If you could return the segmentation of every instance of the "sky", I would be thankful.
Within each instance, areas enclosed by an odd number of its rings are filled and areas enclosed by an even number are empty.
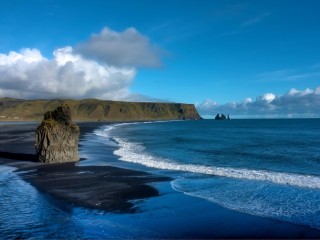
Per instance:
[[[191,103],[195,105],[202,116],[212,118],[218,113],[224,113],[236,118],[263,118],[320,117],[320,0],[314,0],[183,0],[31,0],[5,0],[0,2],[0,97],[12,97],[28,99],[49,98],[93,98],[129,101],[157,101]]]

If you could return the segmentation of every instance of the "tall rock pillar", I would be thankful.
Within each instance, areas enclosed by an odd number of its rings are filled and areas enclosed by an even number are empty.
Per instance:
[[[45,163],[56,163],[75,162],[79,160],[78,153],[78,144],[80,131],[79,126],[72,122],[71,115],[71,111],[68,105],[65,104],[60,106],[53,111],[49,111],[45,113],[44,118],[40,126],[36,129],[35,144],[36,153],[39,161]]]

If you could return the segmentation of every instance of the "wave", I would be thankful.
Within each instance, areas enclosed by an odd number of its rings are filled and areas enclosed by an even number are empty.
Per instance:
[[[141,144],[126,141],[123,139],[115,136],[114,139],[119,145],[119,149],[115,150],[114,154],[120,157],[121,160],[133,163],[141,164],[148,167],[166,170],[180,171],[194,173],[218,176],[252,180],[268,181],[279,184],[289,184],[289,185],[307,188],[320,188],[320,177],[311,175],[303,175],[299,174],[269,171],[263,170],[241,169],[225,167],[218,167],[190,164],[183,164],[175,162],[171,160],[155,156],[146,152]]]
[[[109,125],[111,126],[105,126],[102,128],[100,128],[93,131],[95,132],[93,132],[95,135],[107,138],[109,137],[109,132],[116,126],[112,125]]]
[[[118,149],[114,151],[114,154],[118,156],[120,160],[143,165],[152,168],[167,170],[187,172],[201,174],[231,178],[252,180],[267,181],[279,184],[286,184],[299,187],[308,188],[320,189],[320,177],[313,175],[305,175],[293,173],[277,172],[273,171],[249,169],[241,168],[219,167],[191,164],[178,163],[170,159],[165,159],[151,154],[145,151],[145,149],[141,144],[127,141],[126,139],[115,136],[112,136],[112,130],[120,126],[138,124],[155,123],[153,122],[133,122],[129,123],[121,123],[104,126],[105,127],[94,131],[95,134],[108,139],[114,143],[114,141],[118,143]]]
[[[93,131],[94,134],[101,137],[110,138],[110,132],[115,128],[121,126],[128,125],[132,125],[140,123],[138,122],[132,122],[128,123],[121,123],[115,124],[104,126],[100,128]],[[149,123],[147,122],[141,122],[144,123]]]
[[[114,124],[106,125],[93,131],[93,135],[94,134],[100,137],[106,138],[110,140],[108,143],[113,142],[110,135],[110,132],[114,129],[121,126],[132,125],[141,124],[145,124],[158,123],[165,122],[180,121],[178,120],[164,120],[162,121],[154,121],[136,122],[118,123]]]
[[[289,185],[272,185],[267,182],[249,182],[245,180],[239,180],[231,178],[226,179],[208,178],[182,178],[171,181],[171,185],[174,190],[181,192],[185,194],[201,198],[235,211],[258,216],[271,218],[311,227],[316,229],[320,229],[320,218],[319,214],[320,194],[320,190],[318,189],[292,187]]]

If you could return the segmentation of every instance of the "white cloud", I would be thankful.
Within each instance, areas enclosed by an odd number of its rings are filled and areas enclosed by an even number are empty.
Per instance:
[[[129,28],[123,32],[116,32],[104,27],[99,34],[94,34],[88,41],[78,44],[75,48],[68,46],[54,50],[52,60],[43,56],[39,49],[22,48],[19,52],[12,51],[7,54],[0,53],[0,97],[35,98],[95,98],[115,100],[145,100],[149,98],[138,94],[131,93],[129,89],[136,75],[137,70],[136,67],[143,66],[147,67],[159,65],[160,61],[158,53],[160,50],[150,43],[147,37],[141,34],[133,28]]]
[[[23,49],[19,52],[11,52],[8,54],[0,54],[0,97],[8,96],[26,98],[50,98],[57,97],[80,98],[92,97],[123,100],[131,97],[130,93],[128,89],[137,72],[133,67],[129,68],[109,66],[105,64],[100,64],[94,61],[88,60],[80,55],[74,53],[72,47],[64,47],[54,51],[53,55],[53,59],[46,59],[38,49]]]
[[[201,103],[201,107],[203,111],[209,111],[213,108],[217,107],[217,103],[211,100],[211,99],[207,99],[205,100]]]
[[[23,61],[30,64],[36,62],[43,60],[45,60],[45,59],[41,54],[39,50],[35,49],[21,49],[21,53],[19,53],[12,51],[7,55],[3,54],[0,54],[0,65],[11,65],[16,63],[19,61]]]
[[[292,96],[299,93],[301,91],[299,91],[294,88],[293,88],[289,90],[288,95],[291,96]]]
[[[265,94],[260,97],[259,96],[259,100],[269,102],[267,103],[271,103],[276,97],[273,93],[267,93]]]
[[[253,102],[251,101],[253,100],[249,97],[250,98],[246,98],[244,101],[245,104]]]
[[[206,100],[202,103],[197,105],[197,108],[201,114],[214,116],[218,113],[223,113],[235,116],[248,117],[256,116],[255,117],[294,117],[320,117],[320,87],[318,87],[313,90],[308,88],[304,90],[290,89],[286,94],[277,96],[272,93],[267,93],[257,97],[255,100],[248,98],[241,102],[235,103],[217,104],[219,103],[212,104],[208,107],[208,102],[214,102],[211,100]]]
[[[107,65],[122,66],[147,67],[156,67],[160,65],[159,57],[161,50],[151,43],[148,38],[140,33],[134,28],[129,28],[122,32],[115,32],[108,28],[103,28],[99,34],[93,34],[90,39],[77,45],[75,51],[87,58],[96,60],[109,64]]]

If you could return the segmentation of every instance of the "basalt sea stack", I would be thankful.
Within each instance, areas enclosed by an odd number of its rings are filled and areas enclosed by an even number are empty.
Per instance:
[[[65,104],[60,106],[53,111],[49,111],[45,113],[44,118],[40,126],[36,129],[35,143],[36,153],[39,161],[45,163],[56,163],[75,162],[79,160],[78,153],[78,143],[80,131],[78,126],[74,123],[72,123],[71,115],[71,111],[68,105]]]

